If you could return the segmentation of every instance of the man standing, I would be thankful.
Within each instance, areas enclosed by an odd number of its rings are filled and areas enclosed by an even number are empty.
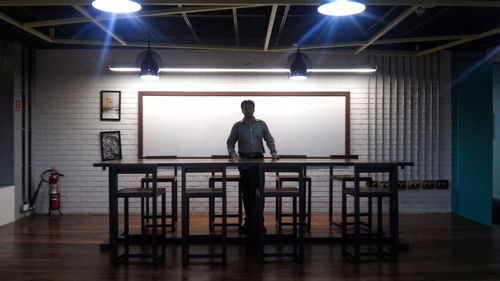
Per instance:
[[[263,139],[264,139],[273,159],[278,159],[274,140],[265,122],[257,119],[253,116],[255,108],[254,102],[250,100],[245,100],[241,103],[241,107],[244,118],[234,124],[227,140],[227,147],[229,156],[236,160],[243,159],[262,159],[264,152]],[[246,216],[244,225],[241,230],[246,232],[256,224],[263,227],[263,218],[258,219],[254,217],[256,206],[256,190],[259,184],[259,172],[257,167],[252,166],[240,167],[240,188],[242,188],[244,208]],[[235,143],[238,142],[238,154],[235,152]]]

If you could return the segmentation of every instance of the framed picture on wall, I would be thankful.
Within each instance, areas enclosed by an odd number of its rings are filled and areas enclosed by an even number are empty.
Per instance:
[[[121,109],[121,91],[100,91],[100,120],[105,121],[120,121]]]
[[[100,135],[102,161],[111,160],[122,159],[121,142],[120,131],[110,131],[106,132],[101,132]]]

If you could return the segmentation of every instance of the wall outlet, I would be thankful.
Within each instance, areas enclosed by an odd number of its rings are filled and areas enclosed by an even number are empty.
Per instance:
[[[28,212],[29,210],[29,204],[24,204],[20,206],[20,211],[23,212]]]

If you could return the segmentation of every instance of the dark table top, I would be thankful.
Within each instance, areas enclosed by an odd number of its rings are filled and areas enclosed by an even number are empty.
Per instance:
[[[275,166],[301,165],[304,166],[353,166],[358,164],[375,165],[381,165],[405,167],[406,166],[413,166],[413,162],[385,161],[378,161],[351,159],[333,159],[328,157],[294,158],[283,158],[276,160],[270,158],[258,159],[247,159],[237,160],[226,158],[194,157],[180,157],[176,158],[167,158],[163,159],[159,158],[152,159],[130,158],[126,158],[119,160],[114,160],[98,162],[93,164],[94,167],[107,167],[125,165],[146,165],[171,166],[186,166],[204,164],[212,166],[239,166],[252,165]]]

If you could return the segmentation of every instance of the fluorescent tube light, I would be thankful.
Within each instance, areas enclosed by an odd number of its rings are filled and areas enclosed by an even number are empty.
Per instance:
[[[159,68],[159,72],[182,73],[290,73],[290,70],[285,68],[275,69],[257,68],[253,69],[237,68]],[[316,69],[312,68],[308,69],[308,73],[372,73],[376,71],[376,68],[326,68]],[[135,67],[127,67],[109,66],[109,69],[114,72],[139,72],[141,68]]]

